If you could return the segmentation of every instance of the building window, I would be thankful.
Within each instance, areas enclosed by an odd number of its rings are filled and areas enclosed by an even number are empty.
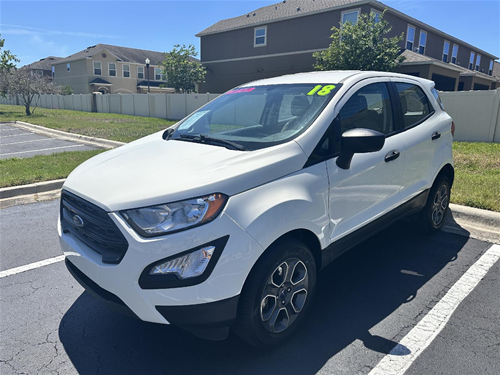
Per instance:
[[[427,34],[425,31],[421,31],[420,33],[419,46],[419,54],[420,54],[424,55],[425,53],[426,42],[427,38]]]
[[[54,79],[55,75],[55,69],[53,65],[52,67],[52,76]]]
[[[348,11],[342,12],[342,24],[349,22],[353,24],[356,24],[358,19],[359,14],[359,10],[356,10],[352,11]]]
[[[43,70],[38,70],[37,69],[36,74],[42,77],[43,75]]]
[[[471,70],[473,70],[473,66],[475,57],[475,53],[473,52],[472,51],[470,55],[469,68]]]
[[[415,33],[415,27],[408,25],[407,32],[407,36],[406,49],[414,51],[413,50]]]
[[[108,66],[109,72],[109,76],[116,76],[116,64],[114,63],[109,63]]]
[[[108,67],[109,71],[109,76],[116,76],[116,64],[114,63],[109,63]]]
[[[266,46],[267,44],[267,26],[263,26],[265,27],[258,27],[254,29],[254,47]]]
[[[102,75],[102,66],[100,61],[94,61],[93,64],[94,75]]]
[[[67,63],[67,72],[70,72],[70,63]]]
[[[374,13],[374,19],[375,23],[376,23],[380,22],[381,14],[381,12],[372,9],[371,12],[373,15]]]
[[[491,77],[492,76],[494,63],[492,59],[490,59],[490,61],[488,73]]]
[[[457,64],[458,47],[458,45],[454,44],[453,46],[452,53],[452,57],[451,61],[453,64]]]
[[[142,66],[138,66],[137,69],[137,75],[138,79],[144,79],[144,67]]]
[[[450,46],[450,42],[445,40],[443,50],[443,62],[448,62],[449,50]]]
[[[476,71],[480,71],[480,68],[481,56],[479,53],[477,56],[475,69]]]
[[[158,80],[165,81],[166,79],[165,74],[162,73],[162,69],[160,68],[156,68],[154,69],[155,75],[155,80],[160,81]]]
[[[123,65],[123,77],[128,78],[130,78],[130,65]]]

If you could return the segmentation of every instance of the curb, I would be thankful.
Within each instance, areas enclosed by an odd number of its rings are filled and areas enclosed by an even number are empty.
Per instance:
[[[467,222],[482,227],[491,228],[489,229],[500,231],[500,213],[486,210],[468,207],[450,203],[449,207],[452,213],[454,219],[461,221]]]
[[[10,198],[24,195],[35,194],[60,189],[63,185],[66,179],[58,179],[60,180],[55,180],[37,183],[27,185],[8,187],[4,188],[0,188],[0,199]]]
[[[119,147],[125,144],[124,142],[120,142],[116,141],[93,137],[77,134],[75,134],[49,128],[20,121],[12,121],[10,122],[4,122],[7,124],[11,124],[17,127],[37,133],[43,135],[64,140],[74,141],[85,144],[102,148],[106,148],[109,149]]]

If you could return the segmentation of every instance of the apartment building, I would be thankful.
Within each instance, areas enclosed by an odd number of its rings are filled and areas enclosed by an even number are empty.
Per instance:
[[[70,85],[75,94],[85,94],[95,92],[117,94],[144,93],[148,93],[148,74],[149,76],[149,92],[154,93],[162,93],[175,92],[172,88],[159,87],[166,84],[166,78],[162,73],[160,65],[165,57],[165,53],[104,44],[96,44],[67,57],[53,62],[51,66],[51,74],[56,85]],[[146,62],[150,63],[147,71]]]
[[[311,71],[314,63],[313,52],[325,50],[331,42],[331,28],[345,22],[357,22],[360,14],[373,12],[378,16],[387,8],[385,18],[393,28],[387,37],[405,34],[400,44],[401,50],[406,59],[399,72],[434,80],[438,89],[445,91],[470,90],[488,90],[500,87],[500,79],[493,75],[494,62],[498,57],[381,3],[373,0],[285,0],[270,6],[266,6],[237,17],[220,21],[197,34],[201,41],[201,62],[207,68],[206,83],[199,86],[201,92],[223,92],[240,84],[254,80],[288,74]]]

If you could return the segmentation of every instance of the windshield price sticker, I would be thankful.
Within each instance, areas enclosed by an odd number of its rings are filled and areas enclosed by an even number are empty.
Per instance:
[[[331,94],[329,93],[337,87],[334,85],[328,85],[324,86],[320,85],[316,85],[307,95],[310,96],[314,95],[316,94],[320,96],[325,96],[329,94]]]
[[[255,88],[255,87],[251,88],[244,88],[232,90],[226,93],[226,94],[230,94],[243,93],[250,92],[256,89]]]

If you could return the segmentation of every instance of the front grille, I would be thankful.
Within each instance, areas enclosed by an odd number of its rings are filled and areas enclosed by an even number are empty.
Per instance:
[[[95,205],[73,194],[63,190],[61,194],[60,216],[62,228],[65,233],[70,233],[76,237],[86,245],[101,255],[104,263],[116,264],[120,262],[128,248],[128,243],[123,235],[109,216],[107,212]]]

